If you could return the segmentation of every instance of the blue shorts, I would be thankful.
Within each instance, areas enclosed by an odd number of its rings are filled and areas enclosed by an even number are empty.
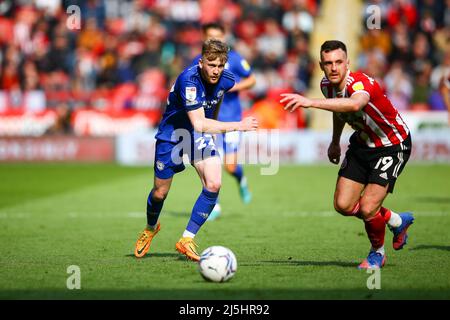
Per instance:
[[[242,136],[242,132],[238,131],[234,131],[232,132],[228,132],[224,134],[217,134],[216,137],[217,137],[216,142],[217,146],[222,149],[224,154],[237,153],[240,147],[241,140]]]
[[[161,179],[166,179],[170,178],[177,173],[182,171],[186,168],[183,162],[183,155],[187,154],[191,164],[198,161],[214,156],[218,156],[215,144],[211,134],[202,134],[194,133],[194,136],[189,139],[190,141],[173,142],[160,140],[157,139],[155,149],[155,153],[154,168],[155,176]]]

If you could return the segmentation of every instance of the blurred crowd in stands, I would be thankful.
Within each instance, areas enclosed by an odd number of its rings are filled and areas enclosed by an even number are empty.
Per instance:
[[[447,110],[443,95],[446,83],[449,85],[450,67],[450,0],[395,0],[391,1],[379,0],[365,1],[364,14],[368,17],[371,11],[369,7],[376,4],[381,10],[381,29],[371,29],[364,28],[365,32],[361,36],[361,51],[358,61],[359,68],[378,80],[384,87],[387,95],[399,110]]]
[[[70,113],[75,110],[89,108],[115,113],[126,110],[163,111],[169,88],[180,71],[190,64],[201,48],[201,24],[220,21],[226,27],[229,44],[249,61],[257,80],[256,86],[241,95],[245,110],[261,115],[261,126],[267,128],[285,127],[291,128],[308,126],[307,120],[301,110],[293,117],[287,118],[277,104],[280,92],[293,90],[304,94],[312,85],[311,79],[316,57],[310,57],[310,38],[315,26],[315,18],[320,14],[321,4],[320,0],[119,0],[4,0],[0,6],[0,112],[38,112],[49,108],[57,111],[64,123],[61,127],[63,131],[70,131]],[[398,0],[392,1],[374,0],[365,2],[366,7],[375,4],[382,9],[382,29],[368,30],[364,22],[361,37],[362,50],[356,66],[383,83],[387,94],[400,110],[411,109],[441,110],[445,108],[440,88],[444,74],[448,74],[450,66],[449,29],[450,21],[449,0]],[[69,29],[67,22],[74,12],[70,10],[71,4],[80,7],[81,29]]]

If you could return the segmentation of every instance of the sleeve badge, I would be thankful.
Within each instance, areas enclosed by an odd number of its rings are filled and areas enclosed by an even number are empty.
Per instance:
[[[197,88],[195,87],[186,87],[185,91],[186,99],[189,101],[194,101],[196,100],[197,92]]]
[[[364,86],[362,82],[360,81],[352,85],[352,89],[355,91],[364,90]]]
[[[247,61],[243,59],[242,61],[241,59],[241,64],[244,69],[244,70],[248,71],[250,70],[250,66],[248,62]]]

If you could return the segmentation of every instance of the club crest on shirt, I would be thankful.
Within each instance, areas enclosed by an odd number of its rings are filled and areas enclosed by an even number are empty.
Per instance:
[[[196,98],[197,92],[196,87],[186,87],[185,91],[186,99],[189,101],[194,101]]]
[[[219,98],[224,94],[224,90],[219,90],[217,94],[217,95]]]

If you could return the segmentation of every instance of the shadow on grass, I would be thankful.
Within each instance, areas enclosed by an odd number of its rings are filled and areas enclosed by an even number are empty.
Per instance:
[[[410,249],[411,250],[421,250],[436,249],[446,251],[450,251],[450,246],[438,245],[420,245]]]
[[[168,211],[164,210],[162,213],[162,214],[167,215],[174,217],[181,217],[185,218],[186,216],[190,216],[191,214],[191,212],[172,211]]]
[[[349,262],[335,261],[314,261],[294,260],[271,260],[267,261],[261,261],[261,263],[268,264],[286,265],[305,266],[335,266],[352,268],[356,268],[357,264]],[[243,266],[256,266],[259,264],[240,264]]]
[[[184,256],[178,253],[149,253],[144,256],[145,257],[137,258],[136,258],[134,254],[129,254],[125,255],[125,257],[137,259],[138,260],[152,258],[179,258],[176,260],[187,260]]]

